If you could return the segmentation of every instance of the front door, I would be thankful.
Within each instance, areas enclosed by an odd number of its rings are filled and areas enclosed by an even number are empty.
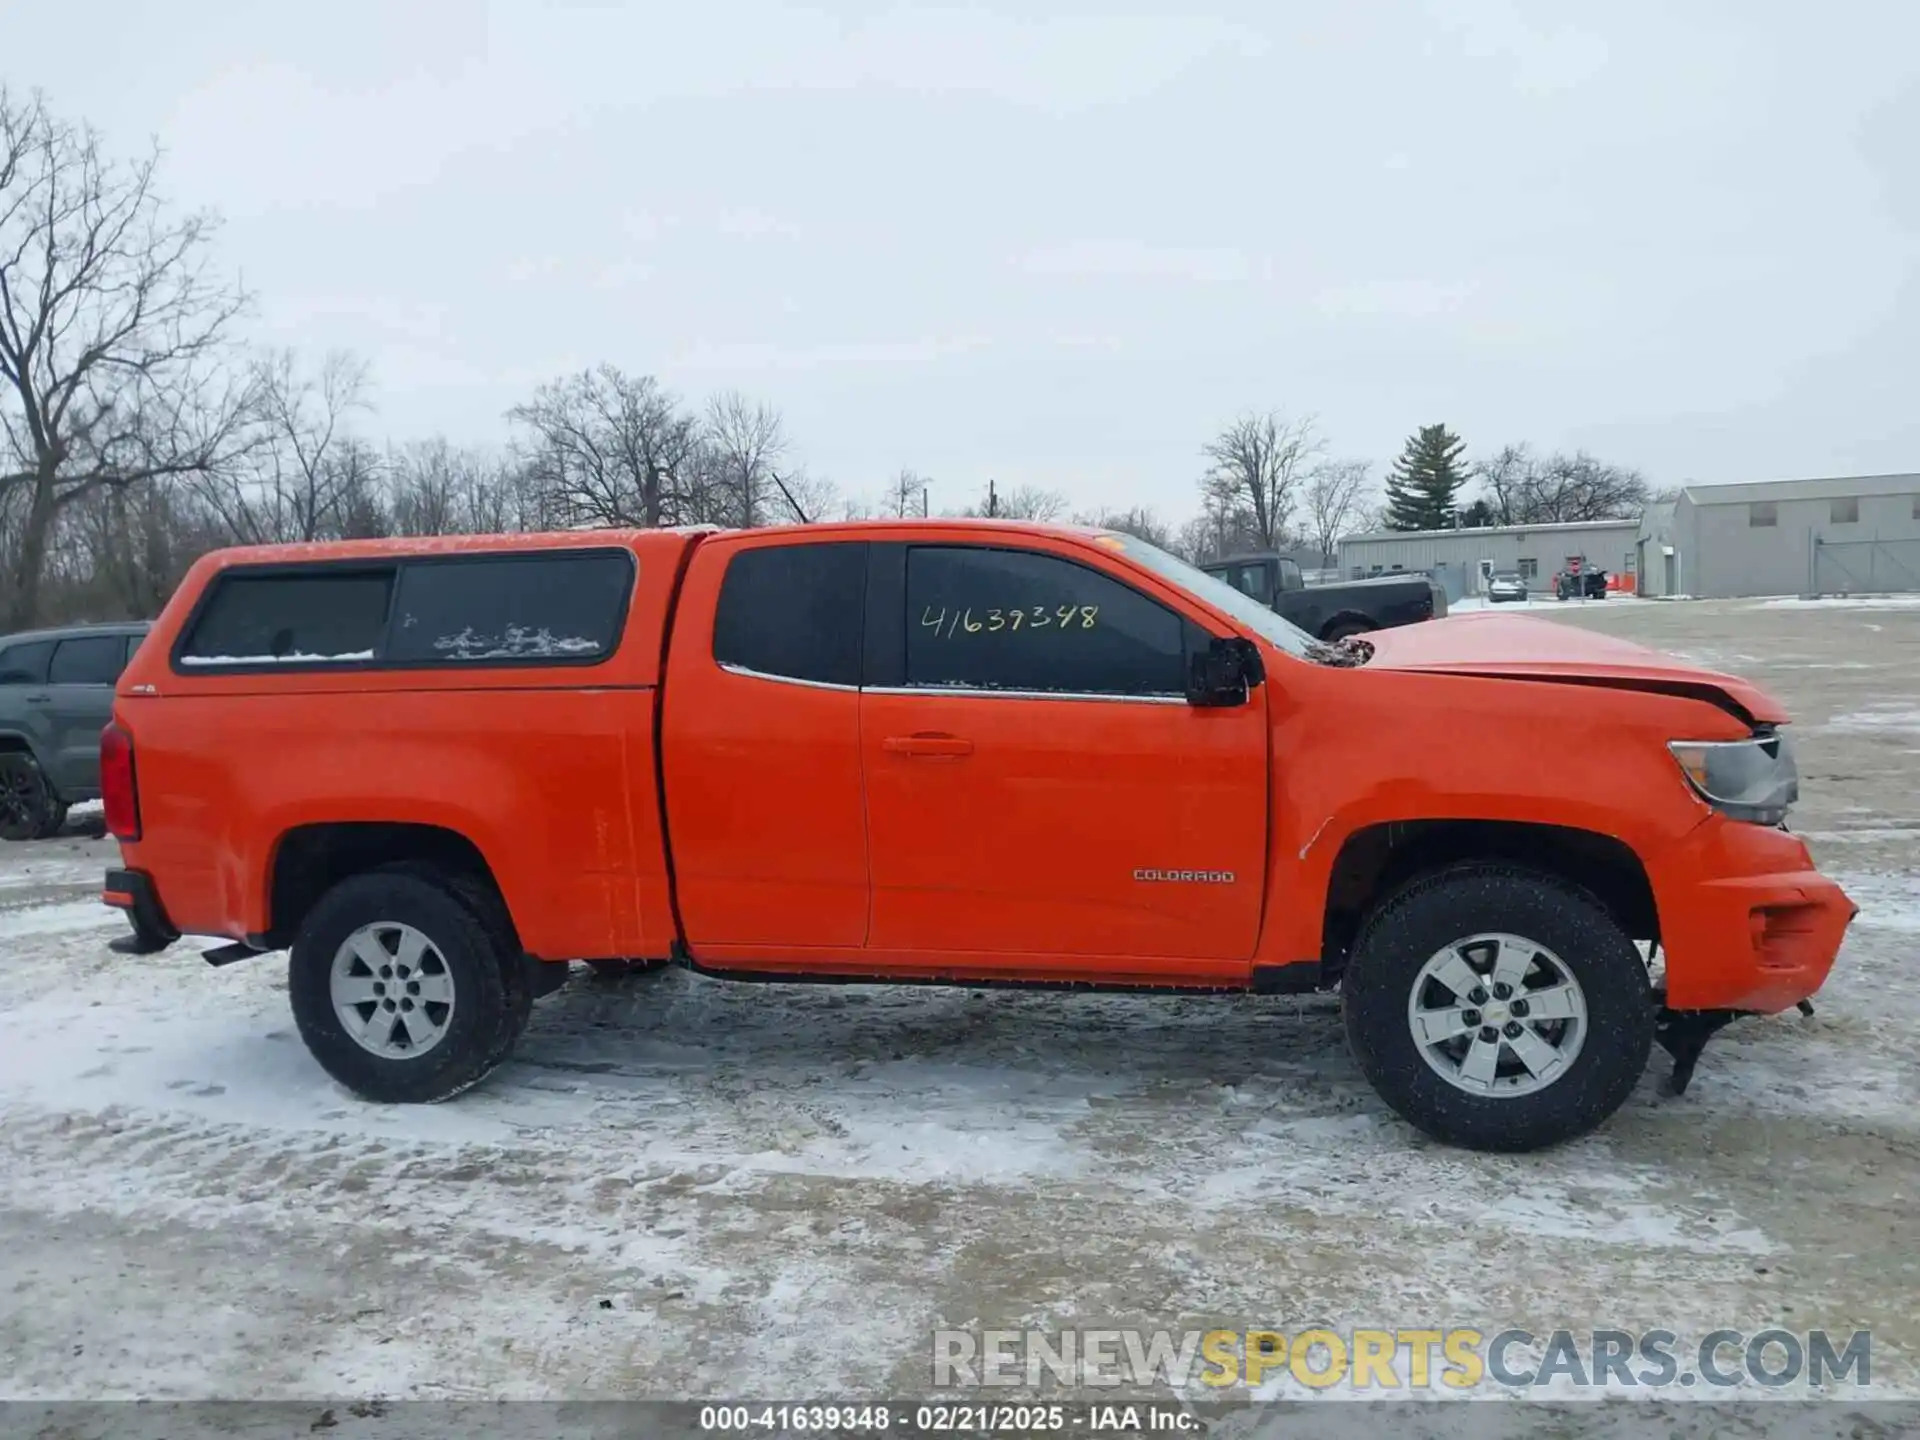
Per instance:
[[[1183,962],[1250,960],[1260,927],[1268,822],[1268,741],[1264,686],[1242,706],[1200,710],[1183,699],[1188,656],[1208,638],[1196,623],[1084,559],[1040,549],[930,544],[879,548],[869,591],[869,650],[861,723],[873,892],[869,949],[905,959],[929,955],[1132,957],[1177,975]]]

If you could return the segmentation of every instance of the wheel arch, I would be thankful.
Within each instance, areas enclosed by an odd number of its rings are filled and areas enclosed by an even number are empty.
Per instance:
[[[1419,876],[1461,862],[1486,861],[1513,865],[1571,883],[1592,894],[1634,940],[1659,940],[1658,910],[1651,882],[1639,855],[1619,837],[1577,827],[1542,822],[1474,819],[1421,819],[1383,822],[1361,827],[1346,837],[1334,861],[1326,891],[1322,922],[1321,967],[1325,980],[1338,978],[1366,915],[1382,900]]]
[[[267,924],[263,948],[280,949],[290,944],[316,902],[339,882],[354,875],[401,867],[417,867],[483,886],[498,899],[505,922],[512,926],[511,910],[495,869],[479,845],[461,830],[433,823],[359,820],[300,824],[280,833],[268,857],[266,878]]]

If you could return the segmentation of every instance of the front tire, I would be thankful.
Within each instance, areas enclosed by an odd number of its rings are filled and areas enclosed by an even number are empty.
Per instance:
[[[0,753],[0,839],[18,842],[44,838],[52,832],[47,828],[51,820],[55,829],[64,821],[65,814],[39,766],[30,754],[15,751]]]
[[[1415,880],[1385,901],[1362,926],[1343,979],[1343,1012],[1349,1043],[1369,1081],[1397,1114],[1441,1141],[1487,1151],[1527,1151],[1565,1142],[1593,1129],[1621,1107],[1646,1070],[1657,1020],[1645,964],[1631,940],[1594,896],[1570,883],[1516,866],[1469,862]]]
[[[478,1083],[508,1055],[526,1022],[530,1007],[522,957],[504,920],[457,886],[405,871],[379,871],[345,879],[320,899],[303,924],[290,955],[289,990],[295,1020],[308,1049],[330,1076],[365,1099],[383,1103],[431,1103],[451,1098]]]

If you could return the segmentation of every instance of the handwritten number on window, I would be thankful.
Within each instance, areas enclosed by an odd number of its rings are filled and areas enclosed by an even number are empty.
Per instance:
[[[1051,608],[1039,603],[1030,607],[986,608],[984,618],[976,616],[971,607],[959,608],[924,606],[920,624],[942,638],[951,639],[963,634],[1017,632],[1024,627],[1030,630],[1047,629],[1088,631],[1097,627],[1098,605],[1063,605]]]

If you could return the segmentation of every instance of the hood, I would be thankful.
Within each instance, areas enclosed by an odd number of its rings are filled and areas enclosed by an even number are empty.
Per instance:
[[[1737,676],[1709,670],[1639,644],[1549,620],[1479,612],[1369,633],[1365,638],[1375,649],[1367,668],[1444,673],[1641,690],[1707,700],[1748,722],[1783,723],[1789,718],[1781,704],[1761,688]]]

